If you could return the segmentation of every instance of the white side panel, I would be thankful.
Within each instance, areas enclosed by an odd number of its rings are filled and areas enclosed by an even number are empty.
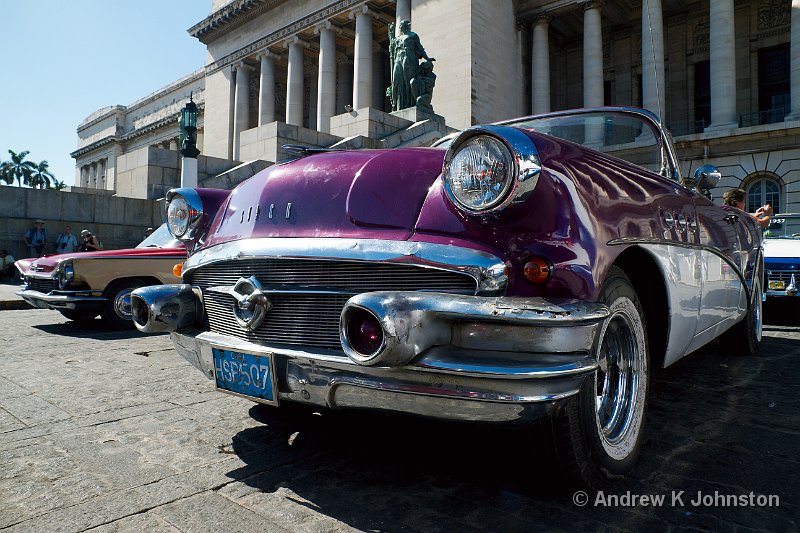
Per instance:
[[[746,295],[743,285],[731,267],[718,256],[706,250],[665,245],[643,245],[644,249],[656,259],[665,280],[668,304],[669,323],[664,366],[668,366],[687,354],[712,340],[739,320],[746,312]]]

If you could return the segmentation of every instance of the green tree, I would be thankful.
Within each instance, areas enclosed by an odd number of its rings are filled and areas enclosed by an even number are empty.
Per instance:
[[[54,179],[53,183],[49,188],[59,191],[60,191],[66,188],[67,186],[65,182]]]
[[[8,151],[11,157],[10,160],[3,162],[0,166],[0,172],[2,172],[2,178],[9,186],[15,179],[19,186],[26,185],[30,185],[31,176],[38,165],[25,159],[30,151],[24,151],[17,153],[9,149]]]
[[[54,175],[48,170],[49,163],[45,160],[36,165],[31,174],[30,179],[30,185],[34,188],[41,188],[39,189],[51,188],[51,184],[56,180]]]

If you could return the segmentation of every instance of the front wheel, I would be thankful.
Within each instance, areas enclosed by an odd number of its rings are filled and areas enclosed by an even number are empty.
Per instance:
[[[131,292],[136,289],[145,285],[143,281],[137,278],[132,278],[113,282],[105,291],[105,295],[107,299],[101,311],[101,317],[107,324],[116,329],[126,329],[134,327],[131,311]]]
[[[611,314],[604,322],[595,348],[598,366],[594,374],[585,378],[578,395],[569,400],[562,411],[552,421],[556,447],[562,466],[576,481],[593,489],[605,488],[631,471],[636,463],[641,447],[649,380],[648,363],[648,347],[644,315],[637,295],[629,279],[621,269],[612,267],[601,291],[600,300],[608,305]]]

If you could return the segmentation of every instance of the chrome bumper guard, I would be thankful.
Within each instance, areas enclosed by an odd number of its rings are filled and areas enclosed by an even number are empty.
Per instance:
[[[210,379],[214,379],[212,346],[252,353],[271,353],[275,359],[279,399],[332,408],[364,408],[403,412],[448,419],[495,421],[530,420],[545,415],[555,402],[577,393],[584,379],[597,368],[595,346],[600,326],[610,313],[605,305],[578,301],[550,301],[540,298],[482,297],[435,293],[401,292],[371,292],[351,297],[341,314],[344,322],[350,308],[358,308],[374,314],[384,330],[385,342],[378,362],[344,358],[339,351],[297,349],[283,345],[263,346],[226,335],[194,329],[195,313],[201,309],[199,297],[190,285],[169,285],[137,289],[132,295],[133,321],[141,331],[172,331],[171,337],[177,351]],[[343,334],[343,351],[352,350]]]
[[[28,289],[24,289],[15,293],[34,307],[43,309],[64,310],[88,310],[100,308],[107,300],[105,297],[99,297],[75,294],[61,294],[43,293],[39,291]]]

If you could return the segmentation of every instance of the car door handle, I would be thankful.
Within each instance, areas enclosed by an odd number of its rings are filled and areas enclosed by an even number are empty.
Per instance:
[[[736,214],[728,214],[722,219],[726,222],[730,224],[736,224],[739,220],[739,216]]]

